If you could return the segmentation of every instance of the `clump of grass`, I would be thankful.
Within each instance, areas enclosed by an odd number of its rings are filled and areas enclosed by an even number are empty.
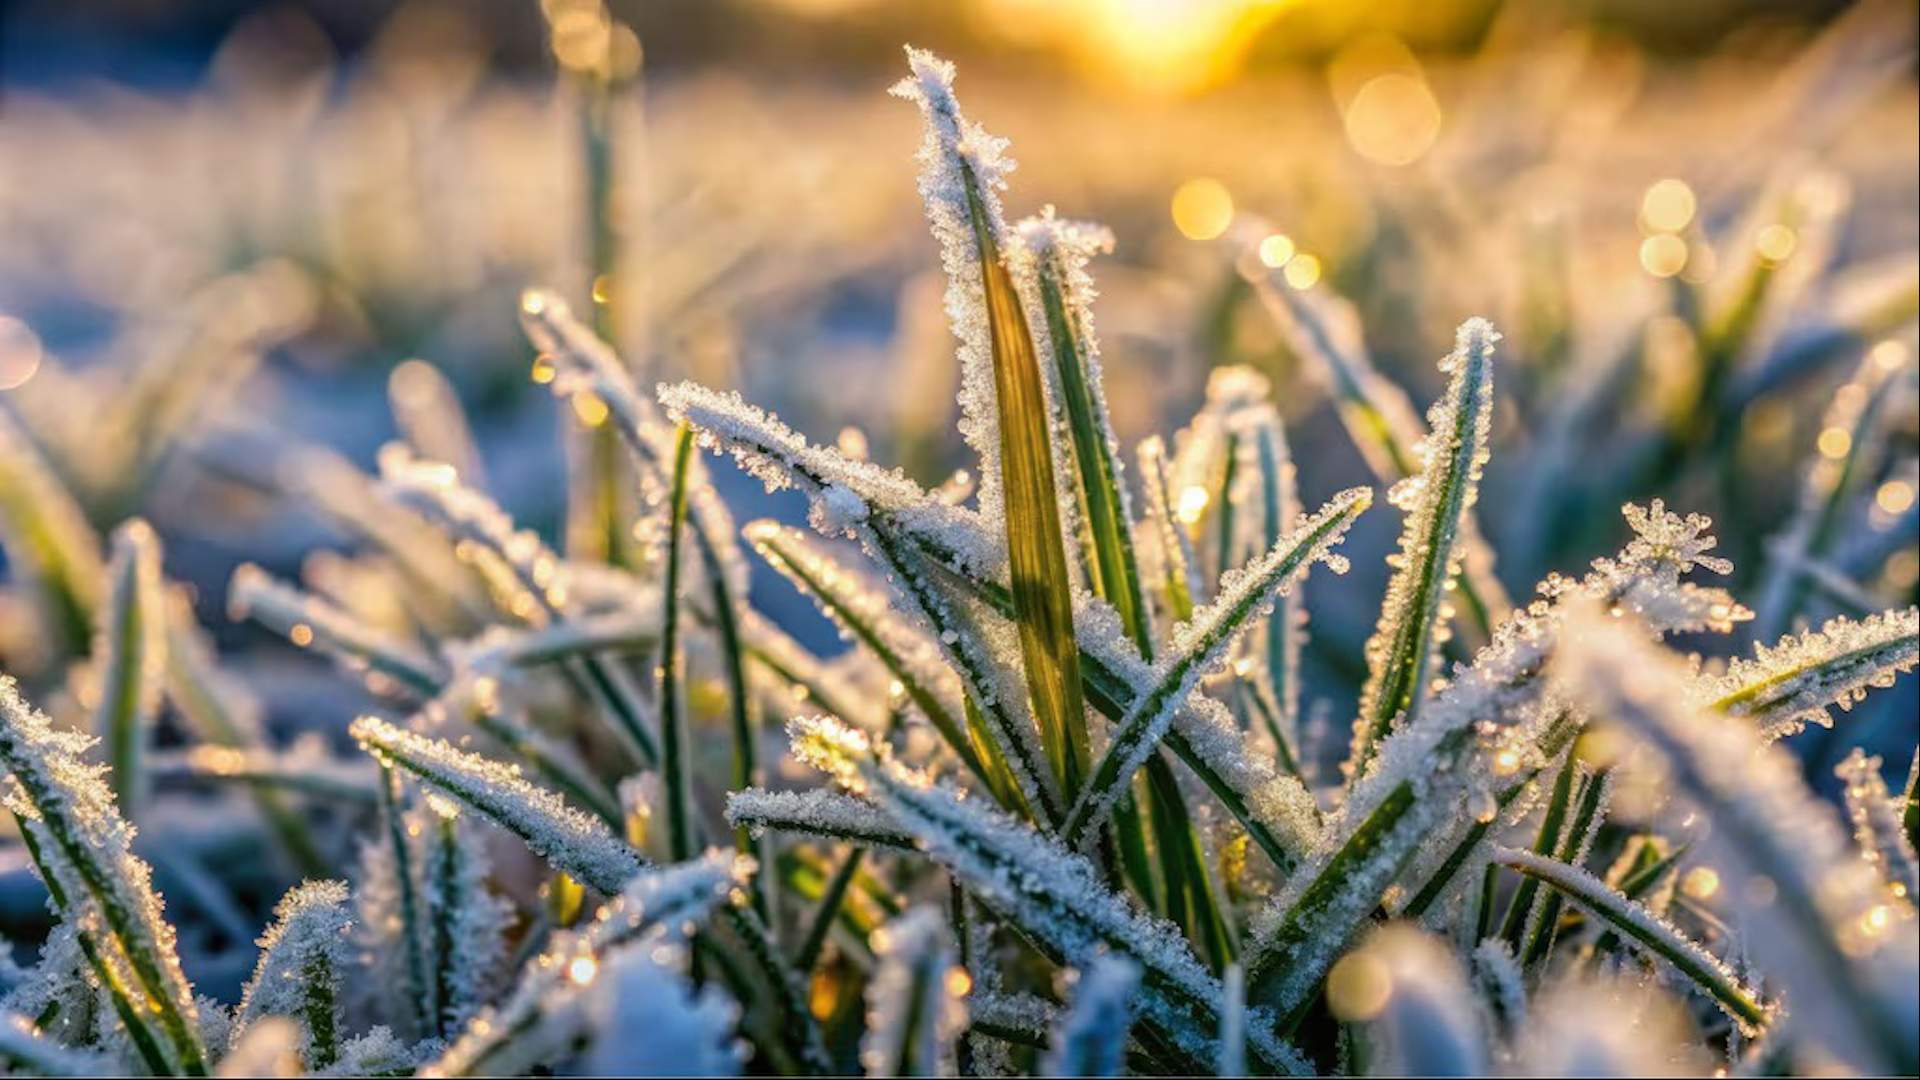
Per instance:
[[[446,389],[421,367],[394,385],[410,443],[383,451],[379,482],[325,458],[300,482],[328,514],[354,519],[400,592],[397,615],[320,572],[296,587],[244,566],[229,588],[231,611],[338,663],[379,706],[340,727],[365,755],[349,763],[278,749],[169,590],[154,534],[137,520],[116,532],[110,560],[37,454],[0,425],[0,520],[67,651],[86,650],[104,754],[0,684],[5,799],[58,919],[38,964],[1,997],[0,1060],[33,1071],[186,1073],[286,1065],[317,1072],[439,1075],[679,1070],[873,1074],[1458,1072],[1690,1064],[1916,1070],[1915,780],[1894,796],[1876,760],[1857,753],[1841,765],[1846,815],[1814,794],[1778,742],[1890,685],[1920,659],[1920,609],[1856,612],[1706,671],[1668,641],[1731,632],[1753,614],[1695,572],[1729,573],[1705,517],[1628,504],[1626,546],[1510,608],[1473,516],[1494,439],[1499,333],[1478,317],[1461,324],[1425,422],[1369,362],[1334,304],[1251,275],[1298,352],[1312,360],[1403,520],[1362,677],[1346,759],[1336,771],[1302,716],[1300,671],[1312,570],[1347,571],[1342,545],[1375,496],[1353,487],[1308,510],[1268,379],[1248,369],[1221,368],[1198,415],[1172,442],[1145,440],[1129,483],[1102,382],[1091,265],[1112,238],[1050,210],[1009,226],[1006,145],[964,116],[946,62],[912,49],[902,95],[924,114],[920,188],[941,251],[963,376],[961,433],[979,457],[972,501],[810,439],[734,394],[683,381],[651,391],[556,293],[528,291],[519,312],[547,380],[625,461],[595,460],[589,492],[631,478],[595,511],[640,545],[550,547],[490,497]],[[237,1009],[195,995],[130,820],[176,772],[204,784],[245,782],[264,825],[310,880],[286,894]],[[799,585],[853,644],[843,657],[817,657],[751,604],[749,551]],[[726,453],[769,487],[804,494],[815,535],[769,520],[738,527],[710,483],[702,447]],[[1864,497],[1840,464],[1813,469],[1786,555],[1826,560],[1836,504]],[[1764,266],[1702,346],[1715,395],[1766,292]],[[1893,371],[1871,368],[1838,413],[1865,442]],[[1782,562],[1762,603],[1783,632],[1816,575]],[[313,821],[348,814],[364,839],[348,885]],[[181,769],[151,745],[164,700],[197,744]],[[545,897],[511,894],[497,866],[538,865]],[[1649,1021],[1626,1041],[1594,1003],[1624,1001]],[[1666,456],[1719,437],[1690,422],[1654,448]],[[780,708],[789,767],[757,718]],[[175,873],[179,895],[213,905],[191,874]]]

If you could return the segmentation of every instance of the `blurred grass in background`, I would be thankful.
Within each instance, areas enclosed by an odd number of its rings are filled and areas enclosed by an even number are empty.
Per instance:
[[[1101,0],[896,4],[860,0],[616,3],[615,17],[563,2],[187,3],[29,0],[0,15],[0,405],[104,530],[135,511],[151,518],[211,622],[230,566],[243,559],[325,580],[371,622],[404,618],[333,556],[354,534],[352,505],[304,509],[337,457],[366,467],[414,393],[440,392],[404,360],[422,357],[447,375],[474,428],[489,485],[519,519],[558,537],[567,508],[562,430],[605,418],[558,415],[512,319],[521,288],[547,282],[573,295],[647,374],[738,387],[815,435],[865,447],[932,483],[965,462],[951,424],[956,371],[933,258],[911,182],[914,117],[882,96],[906,40],[959,59],[972,113],[1014,141],[1023,191],[1052,192],[1064,214],[1112,224],[1120,247],[1100,276],[1108,394],[1125,442],[1189,414],[1213,365],[1252,362],[1274,374],[1310,503],[1369,476],[1310,371],[1275,332],[1233,264],[1249,229],[1285,287],[1349,297],[1376,365],[1423,405],[1450,327],[1472,312],[1491,315],[1510,339],[1483,516],[1510,592],[1616,546],[1623,499],[1656,497],[1716,516],[1748,597],[1769,576],[1768,541],[1785,528],[1810,450],[1861,464],[1819,562],[1796,616],[1912,602],[1920,565],[1914,546],[1916,416],[1904,383],[1860,455],[1829,416],[1833,395],[1871,349],[1892,365],[1910,364],[1919,229],[1913,9],[1901,3],[1402,3]],[[1309,699],[1350,697],[1372,611],[1317,603]],[[224,644],[259,656],[280,724],[351,709],[261,640],[225,628]],[[45,649],[14,591],[0,606],[0,665],[28,675]],[[1356,596],[1374,596],[1396,523],[1382,516],[1355,534]],[[755,600],[819,644],[832,635],[768,576]],[[768,501],[723,468],[716,482],[753,517]],[[1912,686],[1888,697],[1887,716],[1912,715]]]

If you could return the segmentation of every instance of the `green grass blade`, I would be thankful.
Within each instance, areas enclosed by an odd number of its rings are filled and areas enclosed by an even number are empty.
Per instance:
[[[1757,991],[1743,984],[1735,973],[1713,955],[1650,910],[1610,888],[1584,870],[1532,852],[1497,847],[1494,854],[1495,861],[1547,885],[1686,977],[1749,1035],[1760,1033],[1771,1021],[1771,1010],[1761,1002]]]
[[[400,802],[401,784],[392,767],[382,762],[378,788],[382,818],[385,823],[390,856],[393,863],[401,925],[399,930],[404,946],[407,973],[415,991],[410,997],[416,1005],[418,1030],[424,1033],[438,1032],[441,1012],[435,993],[436,981],[431,978],[427,952],[426,919],[423,901],[416,887],[417,877],[412,868],[413,851],[408,839],[408,827]]]
[[[113,535],[108,572],[108,600],[102,613],[93,659],[98,678],[93,726],[105,745],[115,799],[129,821],[136,821],[143,805],[148,784],[144,763],[145,751],[159,710],[167,647],[158,539],[145,521],[134,519],[121,526]]]
[[[228,591],[229,616],[236,620],[253,620],[304,648],[311,648],[333,658],[347,670],[362,672],[376,685],[425,700],[439,694],[449,677],[441,665],[412,647],[392,639],[322,599],[273,580],[262,568],[245,562],[235,569]]]
[[[21,580],[32,585],[49,640],[52,661],[84,654],[89,647],[105,574],[99,541],[80,506],[44,459],[38,448],[8,410],[0,410],[0,545],[4,546]]]
[[[145,1013],[133,1004],[133,993],[107,958],[105,952],[95,935],[75,924],[74,933],[90,969],[107,993],[118,1017],[141,1059],[155,1075],[164,1075],[171,1068],[161,1044],[162,1036],[149,1025]],[[35,832],[16,814],[23,845],[47,889],[51,903],[62,919],[72,921],[75,917],[66,893],[43,854]]]
[[[198,1027],[198,1007],[178,959],[173,928],[165,921],[161,899],[152,889],[150,868],[131,851],[132,830],[119,815],[110,792],[77,756],[85,744],[54,730],[48,720],[21,700],[10,678],[0,677],[0,762],[16,783],[8,802],[26,831],[38,831],[44,861],[70,900],[96,913],[115,954],[122,958],[138,987],[140,1005],[155,1017],[165,1041],[171,1070],[204,1076],[210,1062]]]
[[[1492,403],[1492,353],[1498,336],[1486,321],[1475,318],[1461,325],[1453,351],[1441,367],[1451,378],[1444,396],[1429,413],[1430,432],[1421,449],[1420,473],[1395,488],[1392,498],[1407,514],[1378,629],[1366,648],[1370,675],[1363,689],[1350,761],[1352,778],[1363,776],[1380,740],[1397,724],[1412,723],[1424,701],[1441,639],[1443,604],[1459,572],[1464,542],[1462,524],[1476,498],[1480,473],[1486,459]]]
[[[866,849],[857,845],[848,847],[846,854],[825,887],[816,904],[815,911],[793,963],[795,970],[802,972],[811,972],[817,964],[832,926],[839,917],[849,889],[859,871]]]
[[[1787,636],[1771,646],[1759,645],[1752,659],[1734,658],[1723,673],[1700,680],[1696,696],[1712,709],[1750,720],[1765,742],[1794,734],[1810,722],[1831,726],[1830,705],[1850,708],[1873,688],[1888,687],[1899,673],[1913,670],[1920,657],[1920,608],[1880,612],[1857,621],[1837,616],[1818,629]]]
[[[1566,817],[1580,773],[1580,762],[1574,754],[1569,753],[1561,764],[1538,829],[1532,850],[1543,857],[1550,857],[1558,850],[1565,827]],[[1511,899],[1499,932],[1516,958],[1523,957],[1522,939],[1528,915],[1532,908],[1539,883],[1530,877],[1523,880]]]
[[[992,347],[1004,506],[1003,513],[1015,613],[1035,721],[1053,773],[1067,800],[1076,797],[1089,764],[1090,751],[1073,629],[1070,574],[1064,545],[1051,442],[1052,419],[1033,338],[1013,280],[1006,268],[975,179],[966,171],[967,200],[980,262]]]
[[[1177,622],[1191,618],[1194,603],[1191,543],[1180,526],[1171,501],[1169,469],[1164,443],[1156,436],[1145,440],[1137,447],[1145,495],[1147,520],[1155,535],[1160,552],[1163,571],[1161,587],[1165,592],[1167,607]]]
[[[931,648],[905,627],[894,627],[884,596],[862,588],[858,574],[838,564],[832,556],[799,531],[771,521],[754,521],[745,528],[745,535],[764,560],[811,596],[835,623],[879,659],[910,699],[973,774],[986,783],[990,778],[965,724],[964,707],[956,700],[958,687],[942,686],[947,673],[938,665],[923,662]]]
[[[1200,677],[1221,657],[1239,632],[1270,607],[1277,592],[1290,588],[1315,560],[1321,559],[1371,501],[1369,489],[1357,488],[1341,493],[1256,562],[1228,579],[1220,597],[1175,631],[1172,651],[1153,668],[1151,682],[1141,687],[1126,714],[1111,733],[1109,749],[1097,765],[1083,795],[1075,805],[1061,834],[1070,845],[1079,843],[1102,819],[1134,772],[1163,737]]]
[[[685,710],[681,697],[685,680],[680,633],[680,594],[687,505],[687,471],[694,448],[693,429],[682,423],[676,435],[669,498],[669,519],[665,574],[658,701],[660,708],[660,765],[666,805],[667,845],[670,858],[677,862],[692,858],[695,848],[690,756]]]
[[[763,831],[768,829],[902,851],[915,851],[913,837],[874,805],[858,798],[823,789],[794,792],[753,788],[729,793],[726,814],[729,822],[740,828]]]
[[[1420,471],[1415,448],[1420,439],[1421,423],[1405,393],[1380,375],[1368,359],[1356,319],[1342,302],[1314,290],[1297,290],[1273,280],[1273,273],[1255,259],[1242,262],[1242,271],[1295,354],[1319,376],[1334,399],[1340,420],[1376,478],[1386,484],[1398,483]],[[1487,640],[1511,606],[1492,568],[1492,553],[1471,516],[1464,523],[1467,550],[1460,592],[1465,608],[1455,625],[1471,628],[1481,640]]]
[[[1092,288],[1084,267],[1094,250],[1112,243],[1103,230],[1071,224],[1045,215],[1022,223],[1019,233],[1036,258],[1038,290],[1052,352],[1053,368],[1073,447],[1081,516],[1091,543],[1094,593],[1112,604],[1143,655],[1152,658],[1152,632],[1132,540],[1132,522],[1115,438],[1102,392],[1085,294]]]

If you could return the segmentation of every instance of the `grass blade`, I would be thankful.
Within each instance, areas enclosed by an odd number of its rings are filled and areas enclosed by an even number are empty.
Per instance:
[[[666,805],[667,843],[670,858],[677,862],[693,857],[694,828],[688,739],[684,706],[681,701],[684,677],[682,653],[679,638],[682,551],[687,507],[687,470],[694,447],[693,429],[682,423],[676,436],[669,500],[669,510],[660,661],[660,764]]]
[[[158,539],[145,521],[134,519],[121,526],[113,536],[108,571],[108,600],[102,615],[93,660],[98,678],[93,726],[106,747],[112,787],[117,802],[130,821],[136,820],[144,803],[148,782],[144,761],[146,746],[158,713],[166,664],[167,642]]]
[[[1847,709],[1865,697],[1869,689],[1890,686],[1899,673],[1913,670],[1920,657],[1920,607],[1876,613],[1858,621],[1836,616],[1818,630],[1787,636],[1772,646],[1757,645],[1753,659],[1735,658],[1724,673],[1699,680],[1694,698],[1714,710],[1750,720],[1765,742],[1796,734],[1809,722],[1831,728],[1830,705]]]
[[[1378,743],[1395,725],[1411,723],[1423,705],[1442,634],[1440,623],[1444,601],[1458,574],[1464,546],[1462,523],[1477,497],[1480,472],[1486,460],[1492,401],[1492,352],[1499,337],[1488,322],[1475,318],[1461,325],[1453,351],[1440,367],[1451,377],[1446,393],[1428,414],[1430,433],[1419,449],[1419,473],[1395,486],[1390,498],[1407,513],[1378,629],[1366,648],[1369,676],[1363,690],[1349,764],[1352,778],[1363,776]]]
[[[1338,495],[1274,547],[1263,558],[1224,579],[1220,597],[1175,629],[1171,652],[1154,667],[1151,682],[1136,689],[1136,697],[1112,733],[1109,746],[1061,833],[1069,844],[1078,844],[1102,820],[1112,802],[1168,729],[1199,679],[1224,655],[1238,633],[1271,608],[1276,593],[1286,591],[1317,560],[1326,559],[1339,570],[1344,564],[1328,552],[1371,501],[1371,491],[1359,487]]]
[[[1756,1035],[1772,1021],[1771,1009],[1761,1002],[1757,990],[1744,985],[1729,967],[1652,911],[1612,889],[1586,871],[1536,853],[1508,848],[1495,848],[1494,860],[1546,885],[1596,917],[1689,980],[1749,1035]]]
[[[1112,248],[1112,236],[1103,228],[1058,220],[1050,212],[1021,222],[1016,231],[1034,264],[1037,289],[1051,347],[1054,373],[1073,448],[1080,512],[1094,557],[1093,592],[1113,605],[1143,656],[1152,659],[1152,630],[1133,544],[1133,525],[1118,447],[1103,393],[1103,383],[1091,321],[1092,281],[1085,268],[1094,253]]]
[[[322,599],[273,580],[263,569],[246,562],[236,568],[228,590],[228,615],[236,621],[252,619],[303,648],[311,648],[329,656],[349,672],[363,673],[372,690],[398,691],[421,700],[431,699],[443,689],[449,676],[440,664],[408,645],[392,639]]]
[[[251,980],[247,984],[233,1024],[234,1046],[252,1026],[269,1017],[286,1017],[299,1028],[298,1053],[305,1068],[313,1072],[330,1068],[339,1060],[343,1023],[340,979],[348,963],[346,931],[350,922],[348,889],[343,881],[308,882],[288,892],[275,908],[275,921],[261,940],[262,951]]]
[[[1367,358],[1355,316],[1343,304],[1312,290],[1298,290],[1273,281],[1271,272],[1255,259],[1241,261],[1242,272],[1296,355],[1318,374],[1334,399],[1340,419],[1376,478],[1387,485],[1402,482],[1420,471],[1415,446],[1420,441],[1421,423],[1405,393],[1378,373]],[[1464,518],[1465,574],[1459,590],[1466,609],[1459,624],[1471,627],[1481,640],[1488,639],[1511,606],[1492,569],[1492,553],[1471,514]]]
[[[54,730],[47,718],[21,700],[10,678],[0,677],[0,763],[14,779],[6,798],[26,833],[34,833],[43,862],[73,906],[97,917],[106,935],[101,945],[111,944],[110,964],[124,963],[143,1007],[157,1019],[171,1069],[191,1075],[205,1075],[209,1061],[198,1027],[198,1008],[176,953],[174,931],[164,918],[161,898],[152,890],[149,867],[131,851],[132,831],[115,807],[111,794],[79,757],[89,740]]]
[[[99,541],[80,506],[44,459],[37,446],[8,410],[0,410],[0,538],[21,580],[32,585],[50,647],[49,662],[84,654],[89,648],[104,575]]]
[[[905,851],[916,850],[913,835],[896,824],[883,811],[862,799],[825,789],[796,792],[748,789],[728,794],[727,818],[734,826],[759,832],[770,829]]]
[[[1920,957],[1912,918],[1886,918],[1886,891],[1874,870],[1854,851],[1831,808],[1806,788],[1796,760],[1743,725],[1729,724],[1689,706],[1687,666],[1602,610],[1591,607],[1561,647],[1559,676],[1595,710],[1665,760],[1669,786],[1708,819],[1712,827],[1702,850],[1726,883],[1728,899],[1746,926],[1756,960],[1781,982],[1793,1009],[1787,1021],[1795,1037],[1811,1040],[1860,1067],[1905,1071],[1920,1067],[1920,1034],[1911,1023],[1912,988],[1920,977]],[[1770,883],[1764,890],[1748,886],[1758,876]]]

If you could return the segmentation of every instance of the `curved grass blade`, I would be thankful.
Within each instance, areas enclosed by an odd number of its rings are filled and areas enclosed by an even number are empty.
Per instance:
[[[1748,929],[1747,939],[1761,970],[1780,980],[1793,1009],[1786,1022],[1792,1033],[1864,1068],[1907,1070],[1920,1067],[1920,1031],[1912,1025],[1912,988],[1920,977],[1920,953],[1913,918],[1886,918],[1886,890],[1874,870],[1853,849],[1830,807],[1806,788],[1798,762],[1778,747],[1767,747],[1754,731],[1689,706],[1687,666],[1599,608],[1589,608],[1561,646],[1559,675],[1601,715],[1665,760],[1669,786],[1712,824],[1702,849],[1728,886],[1729,903]],[[1748,884],[1762,876],[1770,886],[1762,890]]]
[[[51,647],[50,661],[84,654],[89,648],[105,576],[99,541],[80,506],[44,459],[37,446],[8,410],[0,410],[0,538],[21,580],[32,584]]]
[[[1298,290],[1272,281],[1273,273],[1255,258],[1241,260],[1241,271],[1297,356],[1319,375],[1336,402],[1339,417],[1377,480],[1397,485],[1419,472],[1419,461],[1414,449],[1421,439],[1421,422],[1405,393],[1378,373],[1367,357],[1356,319],[1349,308],[1315,290]],[[1459,589],[1465,606],[1462,625],[1471,626],[1482,640],[1487,639],[1512,606],[1492,569],[1493,555],[1471,514],[1463,518],[1465,573]]]
[[[1366,648],[1369,676],[1362,692],[1349,766],[1353,778],[1364,775],[1378,743],[1395,725],[1411,723],[1423,705],[1444,629],[1440,626],[1446,596],[1458,575],[1464,545],[1462,523],[1477,498],[1480,473],[1486,460],[1492,401],[1492,353],[1499,336],[1484,319],[1470,319],[1459,328],[1454,349],[1440,367],[1451,377],[1446,392],[1428,414],[1429,433],[1418,449],[1420,471],[1394,487],[1389,498],[1407,513],[1378,628]]]
[[[273,580],[263,569],[245,562],[236,568],[229,586],[229,614],[234,620],[253,620],[304,648],[311,647],[333,658],[349,672],[365,673],[372,685],[400,691],[425,701],[439,693],[449,676],[438,663],[405,644],[390,639],[322,599]]]
[[[1795,510],[1782,534],[1770,546],[1770,566],[1761,586],[1752,633],[1756,640],[1771,640],[1787,630],[1791,616],[1800,611],[1810,575],[1807,570],[1825,560],[1843,522],[1843,513],[1869,481],[1868,473],[1885,443],[1883,417],[1902,380],[1894,377],[1904,364],[1905,351],[1870,350],[1851,380],[1836,391],[1821,421],[1821,430],[1846,433],[1845,451],[1837,455],[1816,452],[1802,482]]]
[[[1920,861],[1900,822],[1901,805],[1890,794],[1880,773],[1881,760],[1856,747],[1835,770],[1844,783],[1843,800],[1853,827],[1855,842],[1863,857],[1875,867],[1894,895],[1914,902],[1920,895]]]
[[[1746,986],[1728,966],[1643,905],[1625,897],[1583,869],[1529,851],[1495,847],[1494,860],[1548,886],[1634,942],[1647,953],[1671,966],[1700,990],[1750,1036],[1759,1034],[1772,1020],[1772,1009],[1762,1002],[1756,989]]]
[[[641,856],[617,837],[602,821],[571,807],[554,794],[525,780],[518,768],[463,751],[449,743],[413,732],[376,717],[364,716],[354,721],[348,733],[381,763],[402,768],[442,794],[470,808],[520,838],[555,867],[611,897],[644,865]]]
[[[986,783],[990,774],[965,727],[964,705],[960,702],[960,687],[941,659],[936,645],[892,614],[886,594],[866,588],[856,573],[838,562],[802,532],[772,521],[756,521],[746,526],[745,535],[764,559],[812,597],[838,626],[875,655],[970,771]]]
[[[1816,631],[1788,635],[1772,646],[1757,645],[1753,659],[1734,658],[1724,673],[1699,680],[1693,697],[1712,709],[1751,720],[1763,741],[1769,742],[1800,732],[1809,721],[1830,728],[1832,704],[1848,710],[1873,688],[1889,687],[1899,673],[1913,670],[1920,657],[1920,607],[1887,611],[1857,621],[1836,616]]]
[[[1023,805],[1050,825],[1065,816],[1058,790],[1027,707],[1027,695],[1015,669],[1017,649],[1005,663],[976,624],[987,615],[1011,618],[1011,594],[992,579],[1006,560],[1000,541],[971,513],[933,499],[898,471],[890,472],[812,444],[772,416],[730,394],[720,394],[688,382],[660,389],[667,412],[696,426],[710,447],[726,451],[772,490],[797,487],[810,498],[812,525],[824,534],[855,536],[890,576],[896,589],[924,623],[923,635],[939,644],[988,736],[976,745],[989,773],[1005,768]]]

